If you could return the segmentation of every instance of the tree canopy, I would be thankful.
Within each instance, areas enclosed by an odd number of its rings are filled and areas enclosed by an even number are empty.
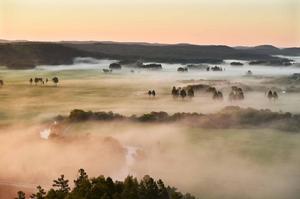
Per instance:
[[[53,181],[53,184],[50,190],[46,191],[40,186],[37,187],[37,192],[32,194],[30,197],[32,199],[197,199],[189,193],[184,194],[178,191],[175,187],[165,186],[164,182],[160,178],[157,182],[151,177],[147,175],[140,180],[132,176],[128,176],[122,181],[113,181],[112,178],[108,177],[107,178],[102,175],[98,177],[90,178],[88,176],[84,169],[79,169],[77,179],[74,180],[74,185],[72,189],[70,187],[69,182],[63,174],[57,179]],[[16,199],[25,199],[25,193],[21,191],[18,191]]]

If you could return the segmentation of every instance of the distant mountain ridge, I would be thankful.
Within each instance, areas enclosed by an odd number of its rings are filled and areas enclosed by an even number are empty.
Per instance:
[[[260,46],[248,47],[242,47],[244,46],[236,47],[236,49],[237,49],[246,51],[256,53],[268,54],[273,55],[279,55],[296,56],[300,56],[300,47],[295,47],[283,48],[279,48],[272,45],[258,45]]]
[[[117,59],[125,63],[131,63],[140,60],[152,62],[177,63],[207,63],[216,64],[220,63],[225,59],[254,60],[272,61],[276,59],[276,63],[281,63],[280,58],[271,56],[276,54],[287,55],[300,55],[300,48],[285,48],[281,49],[270,45],[265,45],[253,47],[231,47],[223,45],[207,45],[181,44],[163,44],[145,43],[127,42],[123,43],[107,41],[103,42],[91,41],[72,41],[50,42],[12,41],[0,40],[0,64],[12,68],[33,68],[38,65],[49,65],[72,64],[75,57],[89,57],[98,58]]]

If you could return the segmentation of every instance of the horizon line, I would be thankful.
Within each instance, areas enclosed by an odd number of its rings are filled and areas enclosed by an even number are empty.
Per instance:
[[[235,48],[240,47],[248,47],[267,46],[272,46],[280,49],[283,48],[300,48],[300,46],[278,46],[271,44],[266,43],[250,45],[237,45],[217,44],[207,44],[191,43],[187,42],[169,43],[150,42],[142,41],[121,41],[101,40],[36,40],[16,39],[1,39],[0,37],[0,43],[8,42],[36,42],[61,43],[73,42],[84,43],[112,43],[131,44],[135,44],[154,45],[186,45],[205,46],[226,46]]]

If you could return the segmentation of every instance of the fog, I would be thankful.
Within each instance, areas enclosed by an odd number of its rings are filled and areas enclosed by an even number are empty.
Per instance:
[[[79,57],[74,59],[74,64],[70,65],[66,65],[48,66],[47,65],[37,66],[35,70],[45,70],[52,71],[71,70],[87,70],[98,69],[107,68],[108,65],[116,61],[117,60],[100,60],[92,58],[84,57]]]
[[[218,73],[218,72],[213,73],[209,71],[201,70],[192,70],[188,73],[178,73],[177,70],[178,67],[184,67],[187,65],[181,64],[172,64],[162,63],[162,70],[154,70],[140,69],[134,68],[134,64],[130,64],[123,66],[122,70],[115,70],[114,73],[119,74],[123,74],[132,75],[132,70],[139,74],[153,75],[160,79],[162,76],[165,78],[189,79],[202,78],[208,79],[215,78],[221,78],[226,79],[228,78],[244,76],[248,70],[252,71],[254,75],[259,76],[263,76],[272,77],[276,76],[289,75],[295,73],[300,73],[300,67],[296,67],[300,62],[300,57],[280,56],[281,57],[291,59],[295,61],[295,64],[289,67],[285,66],[279,66],[271,67],[273,66],[255,65],[249,65],[247,61],[237,60],[224,60],[224,63],[220,64],[216,64],[226,69],[223,71]],[[99,60],[92,58],[87,58],[83,57],[81,58],[74,58],[74,65],[45,66],[47,65],[37,66],[36,70],[60,71],[61,70],[98,70],[102,72],[102,69],[108,69],[109,64],[119,61],[117,60]],[[232,62],[239,62],[244,64],[244,66],[231,66],[230,63]],[[214,66],[214,64],[203,64],[209,66]]]
[[[96,176],[102,174],[118,179],[122,179],[129,174],[139,177],[148,174],[156,178],[160,178],[183,191],[187,191],[205,198],[238,198],[246,196],[250,198],[297,198],[299,194],[300,170],[299,171],[300,159],[298,155],[300,151],[299,134],[292,134],[265,129],[261,130],[216,130],[192,129],[174,124],[139,124],[123,122],[91,123],[90,122],[61,127],[63,129],[58,136],[50,137],[46,139],[42,138],[39,133],[48,126],[25,127],[21,126],[6,129],[6,133],[1,133],[1,147],[0,168],[1,184],[12,184],[20,188],[24,186],[28,188],[33,188],[39,184],[47,188],[51,186],[51,180],[64,173],[69,179],[75,178],[78,168],[85,168],[90,176]]]
[[[269,109],[277,112],[281,111],[295,114],[300,113],[299,106],[300,91],[298,84],[279,83],[278,79],[287,78],[294,73],[300,73],[300,68],[295,66],[285,67],[255,66],[245,65],[241,67],[230,66],[231,59],[221,65],[226,71],[219,72],[192,70],[186,73],[176,72],[180,64],[162,64],[163,69],[159,71],[138,69],[127,67],[106,74],[101,71],[116,60],[98,60],[87,58],[76,58],[72,66],[40,66],[36,69],[23,71],[0,69],[0,79],[5,79],[5,85],[0,88],[0,154],[0,198],[12,198],[19,189],[30,193],[38,184],[50,189],[53,180],[63,173],[72,182],[79,168],[84,168],[91,177],[103,174],[119,180],[130,174],[140,178],[147,174],[157,179],[161,178],[168,184],[178,187],[180,191],[190,192],[200,198],[217,198],[282,199],[296,199],[300,194],[300,132],[290,133],[269,128],[249,129],[205,129],[180,123],[155,123],[149,124],[125,121],[111,122],[95,122],[61,123],[52,119],[59,115],[67,116],[74,108],[95,111],[111,111],[128,116],[134,114],[139,115],[153,111],[165,111],[169,113],[184,112],[215,113],[228,106],[252,107],[258,109]],[[195,84],[207,84],[221,90],[224,95],[224,101],[213,101],[211,94],[197,91],[192,99],[174,99],[170,94],[172,86],[182,87]],[[227,98],[232,86],[241,86],[245,92],[245,100],[232,102]],[[51,82],[44,85],[30,85],[28,79],[34,77],[51,78],[58,75],[60,81],[57,87]],[[280,98],[276,101],[270,101],[264,93],[270,89],[278,91]],[[150,97],[146,94],[149,89],[156,89],[157,97]],[[252,76],[245,75],[248,70],[253,72]],[[58,128],[57,133],[52,128]],[[288,91],[293,87],[293,92]]]

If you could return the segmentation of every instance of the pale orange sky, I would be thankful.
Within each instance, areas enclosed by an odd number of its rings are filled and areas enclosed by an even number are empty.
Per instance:
[[[166,43],[224,44],[233,46],[240,45],[248,45],[271,44],[278,46],[300,46],[300,0],[0,0],[0,38],[13,40],[18,39],[50,41],[65,40],[132,41]]]

